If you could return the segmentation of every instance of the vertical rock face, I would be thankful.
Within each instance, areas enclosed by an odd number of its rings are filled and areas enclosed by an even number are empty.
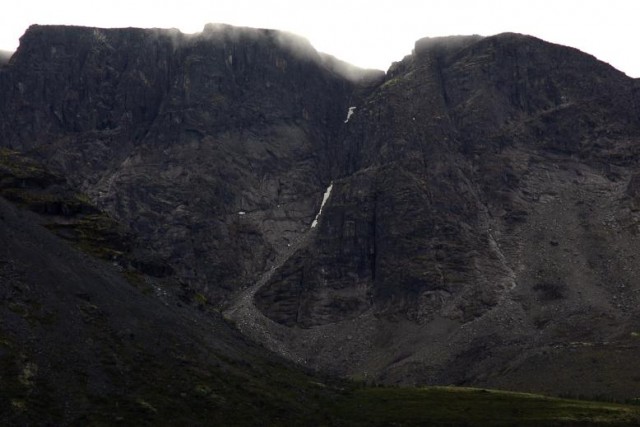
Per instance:
[[[638,82],[581,52],[517,34],[419,39],[412,54],[394,64],[385,76],[359,71],[316,51],[303,39],[278,32],[210,25],[200,34],[187,36],[176,31],[127,29],[113,30],[67,27],[31,27],[16,54],[0,71],[0,137],[3,145],[27,152],[60,171],[138,236],[137,265],[151,274],[172,274],[228,311],[244,331],[285,355],[313,366],[345,374],[393,382],[480,384],[541,391],[625,394],[634,387],[611,357],[631,361],[638,356],[637,309],[640,288],[634,257],[638,250],[638,152],[640,133]],[[600,376],[584,376],[589,360],[606,365]],[[167,270],[151,268],[149,259],[166,259]],[[331,183],[331,190],[318,216],[324,193]]]
[[[627,137],[638,133],[631,81],[622,74],[584,54],[524,36],[508,34],[486,39],[476,37],[429,39],[418,41],[414,53],[392,68],[384,83],[364,99],[345,127],[343,137],[344,178],[327,208],[316,244],[317,257],[302,253],[298,257],[313,260],[303,282],[299,277],[307,271],[285,272],[261,292],[263,310],[290,323],[292,314],[280,313],[282,295],[300,295],[302,311],[309,311],[309,283],[324,289],[363,289],[357,303],[337,296],[329,303],[322,298],[317,304],[332,306],[347,317],[360,312],[364,306],[375,306],[377,311],[425,322],[437,314],[464,322],[478,318],[497,305],[506,292],[516,286],[515,271],[496,240],[505,226],[510,233],[526,222],[530,209],[521,182],[530,167],[522,164],[524,153],[555,153],[586,158],[604,155],[597,147],[598,132],[615,128],[623,136],[614,145],[630,159],[636,152]],[[340,272],[333,281],[327,275],[343,262],[353,262],[352,275]],[[572,121],[575,116],[589,117],[601,123]],[[291,291],[303,285],[304,292]]]
[[[28,149],[55,144],[60,136],[72,133],[80,134],[89,132],[115,134],[125,141],[131,139],[132,125],[148,124],[154,120],[169,80],[170,58],[173,52],[171,34],[134,29],[114,31],[88,28],[32,26],[21,39],[20,51],[6,72],[3,93],[4,109],[14,113],[8,113],[1,127],[6,144],[16,148]]]

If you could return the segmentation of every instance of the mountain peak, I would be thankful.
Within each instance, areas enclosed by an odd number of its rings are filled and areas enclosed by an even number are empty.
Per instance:
[[[418,55],[427,51],[440,50],[446,49],[447,50],[458,50],[485,38],[478,35],[457,35],[455,36],[429,37],[421,38],[415,42],[414,53]]]

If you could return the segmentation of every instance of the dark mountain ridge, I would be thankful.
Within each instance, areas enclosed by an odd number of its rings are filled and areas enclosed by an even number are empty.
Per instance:
[[[328,179],[322,147],[336,130],[326,123],[340,123],[354,84],[324,66],[325,61],[303,40],[268,30],[245,30],[211,24],[198,36],[185,36],[173,31],[114,30],[68,27],[34,27],[23,37],[23,48],[3,77],[8,87],[4,99],[8,110],[20,109],[20,114],[4,116],[2,133],[12,148],[32,149],[54,169],[70,171],[69,178],[92,196],[99,205],[115,213],[126,224],[148,236],[153,251],[184,266],[175,266],[196,287],[227,282],[210,290],[211,297],[221,298],[254,278],[282,242],[268,241],[248,223],[238,224],[238,212],[262,209],[277,198],[281,206],[291,204],[289,216],[313,216],[313,201],[293,200],[293,194],[314,192],[309,186]],[[155,235],[175,235],[178,240],[158,248]],[[216,260],[199,260],[215,246]],[[78,53],[66,54],[71,38]],[[328,108],[336,102],[346,105],[339,109]],[[25,89],[26,82],[37,86]],[[144,202],[135,193],[144,193]],[[163,172],[158,180],[158,166]],[[203,234],[213,238],[198,239]],[[247,248],[256,247],[254,254]]]
[[[0,73],[0,143],[44,163],[121,224],[136,239],[137,259],[168,267],[140,272],[191,289],[225,314],[244,333],[283,356],[313,368],[358,378],[401,384],[461,384],[553,393],[634,397],[639,380],[627,374],[638,354],[638,284],[635,258],[638,251],[638,143],[640,136],[640,98],[637,81],[580,51],[519,34],[421,39],[410,54],[383,74],[358,70],[317,52],[303,39],[273,31],[210,25],[200,34],[187,36],[173,30],[106,29],[32,26],[22,38],[20,48]]]

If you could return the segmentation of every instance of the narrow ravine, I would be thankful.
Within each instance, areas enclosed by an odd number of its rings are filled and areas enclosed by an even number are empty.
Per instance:
[[[230,307],[222,313],[225,318],[235,323],[239,330],[245,335],[256,341],[261,343],[271,350],[289,359],[301,363],[305,362],[297,355],[291,354],[283,343],[289,335],[288,328],[275,322],[264,315],[254,304],[254,297],[259,290],[271,280],[273,274],[277,271],[301,248],[308,244],[320,220],[323,208],[330,197],[333,186],[333,181],[324,192],[320,208],[310,227],[304,233],[293,240],[284,251],[279,254],[271,267],[252,285],[246,289],[238,296]]]

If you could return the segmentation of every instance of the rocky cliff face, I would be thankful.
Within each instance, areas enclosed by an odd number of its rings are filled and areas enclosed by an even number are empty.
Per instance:
[[[2,74],[3,102],[2,138],[7,146],[33,152],[53,169],[63,171],[83,190],[89,193],[98,205],[110,211],[140,237],[149,253],[141,258],[160,254],[182,279],[220,302],[257,276],[284,245],[310,223],[317,207],[316,196],[331,178],[327,146],[341,123],[355,84],[330,67],[331,61],[317,54],[305,40],[272,31],[240,29],[221,25],[209,25],[197,36],[186,36],[174,31],[118,30],[66,27],[32,27],[22,39],[22,46],[13,64]],[[263,229],[263,222],[274,226]]]
[[[573,392],[569,384],[581,383],[582,390],[633,390],[633,383],[619,379],[623,375],[606,360],[615,356],[629,363],[639,352],[634,337],[638,283],[633,253],[638,252],[637,221],[632,192],[637,171],[639,125],[638,94],[634,81],[584,53],[520,35],[505,34],[493,37],[429,39],[418,41],[413,54],[391,68],[384,82],[360,103],[341,134],[345,166],[325,209],[317,236],[307,250],[296,253],[257,295],[257,305],[270,319],[285,325],[311,328],[343,321],[344,328],[319,339],[322,343],[306,354],[314,364],[400,382],[455,382],[519,387],[529,383],[540,389]],[[588,360],[607,366],[589,376]],[[335,362],[320,349],[329,347],[328,353],[345,355]],[[336,332],[341,337],[339,349],[332,346]],[[356,326],[352,320],[357,318],[368,319]],[[578,362],[568,369],[568,359]]]
[[[412,54],[394,64],[385,76],[353,69],[312,49],[305,41],[279,32],[211,25],[194,37],[163,30],[106,30],[66,27],[31,27],[10,63],[0,70],[0,133],[2,144],[43,160],[125,225],[139,243],[133,263],[149,274],[168,277],[203,294],[235,321],[243,332],[296,361],[342,374],[398,383],[478,384],[540,391],[628,396],[638,384],[624,372],[639,353],[637,309],[640,288],[634,258],[638,252],[638,143],[640,136],[640,99],[637,82],[585,53],[518,34],[418,40]]]
[[[597,167],[603,156],[611,163],[611,152],[600,151],[602,133],[619,136],[605,138],[625,165],[636,155],[632,137],[638,132],[632,81],[581,53],[516,35],[503,35],[485,40],[473,38],[418,41],[414,54],[392,69],[386,81],[364,101],[345,128],[342,159],[350,159],[326,211],[318,242],[320,253],[349,250],[350,242],[356,242],[356,253],[367,254],[366,258],[337,252],[323,266],[335,265],[345,258],[357,264],[348,270],[358,272],[358,277],[367,277],[376,303],[384,307],[391,297],[401,298],[386,308],[397,307],[404,314],[409,305],[416,321],[424,292],[435,292],[434,300],[456,300],[456,307],[450,307],[449,315],[468,322],[496,304],[501,292],[514,286],[514,273],[495,240],[496,227],[510,233],[526,222],[531,206],[525,206],[522,178],[530,169],[515,152],[525,151],[539,155],[575,156]],[[348,274],[338,273],[336,278],[351,284]],[[599,123],[579,121],[581,115]],[[461,299],[451,298],[460,292],[466,293]],[[427,307],[426,316],[434,313],[433,307]],[[354,189],[360,194],[341,195]]]

